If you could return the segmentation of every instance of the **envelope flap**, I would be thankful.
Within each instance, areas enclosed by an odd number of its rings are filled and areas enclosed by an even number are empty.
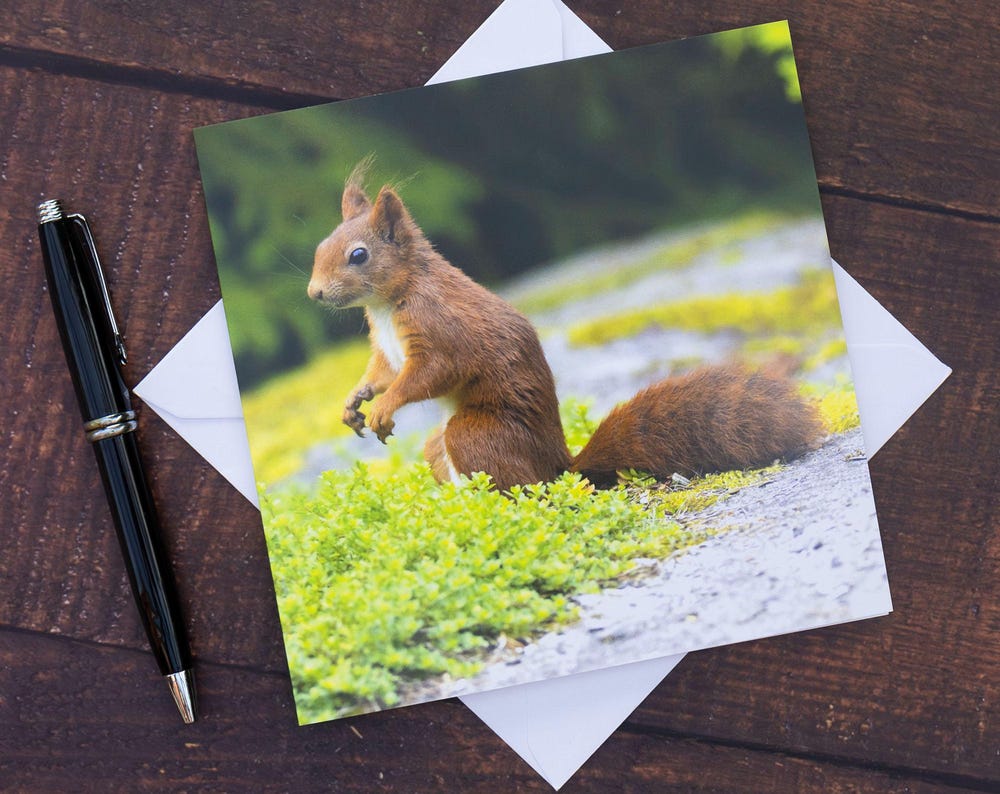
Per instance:
[[[562,55],[563,59],[569,59],[604,53],[613,52],[612,48],[606,43],[562,2],[558,0],[552,0],[561,20],[563,51]]]
[[[166,412],[182,419],[240,419],[243,415],[236,372],[231,351],[223,304],[220,299],[169,352],[159,364],[135,387],[134,392],[159,413]]]
[[[896,431],[938,387],[952,371],[939,360],[834,260],[833,267],[867,454],[870,459]]]
[[[625,720],[685,655],[679,654],[558,678],[464,696],[459,698],[556,789],[560,788],[572,775],[604,742],[613,730]]]
[[[540,3],[535,0],[506,0],[465,42],[438,71],[427,81],[427,85],[555,62],[563,59],[563,34],[560,13],[554,3]]]

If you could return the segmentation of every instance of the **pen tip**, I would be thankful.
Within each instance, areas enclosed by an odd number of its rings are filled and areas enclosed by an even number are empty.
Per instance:
[[[192,670],[185,670],[166,676],[169,689],[185,723],[189,724],[194,722],[197,716],[197,701]]]

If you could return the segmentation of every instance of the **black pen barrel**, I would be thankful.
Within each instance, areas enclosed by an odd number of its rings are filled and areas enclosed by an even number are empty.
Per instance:
[[[84,422],[129,409],[129,397],[114,352],[102,339],[106,335],[103,305],[90,277],[91,265],[70,220],[63,218],[40,224],[38,228],[50,297]]]
[[[166,563],[167,557],[159,539],[161,535],[153,502],[144,473],[134,433],[125,433],[92,443],[101,472],[133,593],[151,648],[163,675],[173,674],[190,668],[191,662],[181,616],[177,607],[178,599],[170,567]]]

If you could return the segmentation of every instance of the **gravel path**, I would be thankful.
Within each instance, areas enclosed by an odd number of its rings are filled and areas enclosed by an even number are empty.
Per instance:
[[[830,439],[823,447],[788,466],[763,485],[743,489],[725,501],[684,519],[690,527],[723,527],[727,530],[686,552],[650,564],[652,574],[602,593],[579,596],[580,621],[560,631],[549,634],[490,666],[472,679],[442,685],[441,697],[486,690],[613,665],[884,614],[892,610],[871,490],[860,429]]]

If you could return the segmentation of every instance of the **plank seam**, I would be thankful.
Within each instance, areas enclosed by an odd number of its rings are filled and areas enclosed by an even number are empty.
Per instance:
[[[838,185],[826,184],[820,182],[820,189],[821,194],[867,201],[909,210],[929,212],[946,215],[966,220],[995,224],[1000,222],[1000,216],[952,207],[946,205],[927,202],[919,202],[901,197],[875,193],[867,193]]]
[[[217,78],[179,74],[166,70],[134,65],[119,65],[82,57],[28,48],[0,45],[0,65],[124,86],[156,90],[164,93],[235,102],[273,110],[286,110],[335,101],[340,98],[330,96],[289,91],[280,91],[263,85],[241,81],[225,81]]]
[[[618,729],[635,735],[659,737],[787,757],[792,759],[812,761],[838,767],[864,770],[881,773],[896,779],[916,779],[926,782],[965,788],[973,791],[996,792],[1000,778],[990,779],[861,759],[814,751],[800,751],[788,747],[679,731],[638,723],[630,718]],[[74,637],[8,625],[0,625],[0,634],[6,633],[112,651],[123,651],[135,655],[151,656],[148,649]],[[197,657],[195,661],[195,669],[203,665],[272,677],[289,678],[286,670],[267,670],[256,666],[224,661],[218,661]]]
[[[0,636],[6,634],[21,635],[37,639],[73,644],[108,651],[124,651],[128,653],[147,656],[150,660],[150,669],[155,671],[155,663],[149,648],[75,637],[5,624],[0,624]],[[228,661],[221,661],[195,655],[194,660],[195,669],[202,665],[268,676],[277,676],[285,679],[289,677],[287,669],[271,670],[258,666]]]
[[[618,729],[640,736],[655,736],[747,751],[763,753],[799,760],[813,761],[831,766],[877,772],[902,781],[907,779],[961,788],[974,791],[997,792],[1000,778],[987,778],[895,764],[817,751],[801,750],[783,746],[674,730],[635,722],[630,718]]]
[[[281,91],[259,84],[241,81],[229,82],[211,77],[182,75],[166,70],[134,65],[118,65],[83,57],[0,44],[0,65],[137,88],[152,88],[165,93],[234,102],[276,111],[287,110],[336,101],[344,98],[299,92]],[[913,210],[996,224],[1000,222],[1000,216],[949,207],[945,205],[918,201],[876,193],[868,193],[821,182],[819,187],[822,194],[844,197]]]

